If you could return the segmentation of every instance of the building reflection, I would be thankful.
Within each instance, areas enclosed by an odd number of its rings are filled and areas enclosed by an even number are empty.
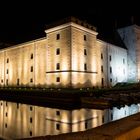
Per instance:
[[[110,109],[104,110],[88,109],[66,110],[51,108],[36,106],[29,105],[18,103],[8,102],[4,101],[0,101],[0,135],[7,138],[13,139],[18,138],[22,138],[35,136],[52,135],[56,135],[56,134],[72,132],[83,131],[92,128],[96,127],[105,123],[125,117],[135,113],[139,112],[140,108],[139,104],[136,105],[126,106],[119,109],[115,107],[111,111]]]

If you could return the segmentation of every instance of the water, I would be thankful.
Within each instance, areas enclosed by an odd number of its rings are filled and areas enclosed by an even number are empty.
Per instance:
[[[136,105],[126,106],[122,108],[118,109],[116,107],[111,110],[109,109],[104,110],[88,109],[66,110],[51,108],[36,106],[29,105],[17,103],[2,101],[0,101],[0,137],[3,137],[7,139],[11,139],[24,138],[36,136],[53,135],[64,133],[82,131],[96,127],[105,123],[125,117],[136,113],[140,111],[140,105],[138,104]]]

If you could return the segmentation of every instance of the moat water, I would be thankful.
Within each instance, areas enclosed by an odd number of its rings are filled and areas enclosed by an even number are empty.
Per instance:
[[[84,109],[86,108],[71,110],[66,110],[54,108],[50,108],[38,106],[29,105],[25,104],[10,102],[0,100],[0,137],[2,137],[6,139],[14,139],[27,138],[36,136],[55,135],[63,133],[82,131],[96,127],[105,123],[119,119],[136,113],[140,111],[140,105],[138,104],[134,104],[130,106],[125,106],[119,109],[115,107],[111,109],[102,110],[90,109]]]

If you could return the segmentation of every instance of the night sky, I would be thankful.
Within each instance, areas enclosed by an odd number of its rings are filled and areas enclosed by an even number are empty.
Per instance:
[[[125,26],[130,25],[133,23],[140,25],[140,16],[135,13],[130,10],[130,6],[132,6],[131,2],[129,7],[129,4],[125,5],[115,3],[115,1],[111,2],[112,6],[107,3],[97,3],[97,2],[93,4],[93,1],[90,2],[86,1],[80,2],[82,1],[76,1],[81,3],[80,4],[80,5],[75,3],[75,1],[73,2],[66,1],[64,2],[56,1],[51,1],[45,0],[41,2],[41,0],[38,2],[37,0],[31,1],[30,2],[25,0],[14,1],[14,0],[10,2],[6,0],[4,2],[0,2],[0,41],[3,42],[12,44],[16,44],[46,36],[45,35],[45,25],[58,20],[64,18],[68,16],[73,16],[77,17],[82,20],[84,20],[97,27],[97,31],[101,34],[107,33],[108,34],[117,27],[117,28]]]

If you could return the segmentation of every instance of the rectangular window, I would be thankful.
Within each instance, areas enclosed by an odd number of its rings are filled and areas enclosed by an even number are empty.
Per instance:
[[[8,79],[6,79],[6,84],[8,87]]]
[[[112,83],[112,78],[110,78],[110,83]]]
[[[60,82],[60,77],[57,77],[56,80],[56,82]]]
[[[102,78],[101,80],[102,88],[104,85],[104,78]]]
[[[125,64],[125,59],[123,57],[123,64]]]
[[[9,72],[8,68],[6,73],[8,74]]]
[[[60,63],[57,63],[56,66],[56,70],[59,70],[60,68]]]
[[[31,105],[30,107],[30,111],[34,110],[33,109]]]
[[[56,126],[56,130],[60,130],[60,124],[57,123]]]
[[[57,34],[56,36],[56,40],[59,40],[60,38],[60,34]]]
[[[84,41],[86,41],[87,37],[86,39],[86,35],[84,35]]]
[[[113,114],[111,112],[111,120],[113,120]]]
[[[30,80],[31,84],[33,81],[32,77]]]
[[[7,111],[5,115],[6,115],[7,118],[8,115]]]
[[[59,116],[60,116],[60,111],[56,111],[56,115]]]
[[[57,48],[56,51],[56,55],[59,55],[60,53],[60,48]]]
[[[103,54],[101,52],[101,59],[103,59]]]
[[[5,123],[5,128],[7,128],[7,123]]]
[[[111,54],[109,57],[110,62],[112,59]]]
[[[85,123],[85,129],[89,128],[88,127],[88,123],[86,121]]]
[[[6,106],[8,106],[8,103],[6,101]]]
[[[30,71],[33,72],[33,67],[32,65]]]
[[[3,79],[1,79],[1,83],[3,83]]]
[[[7,58],[7,63],[9,63],[9,58]]]
[[[87,55],[87,51],[88,50],[84,49],[84,55]]]
[[[87,70],[87,64],[85,62],[84,66],[84,70]]]
[[[18,78],[17,81],[17,85],[19,85],[20,80]]]
[[[30,117],[30,123],[32,123],[32,117]]]
[[[102,116],[102,123],[104,123],[104,116]]]
[[[110,75],[112,72],[112,67],[110,67]]]
[[[101,66],[101,71],[103,74],[103,66]]]
[[[17,109],[19,109],[19,103],[17,103]]]
[[[30,136],[32,136],[32,131],[30,131]]]
[[[33,52],[31,55],[31,59],[33,59]]]

